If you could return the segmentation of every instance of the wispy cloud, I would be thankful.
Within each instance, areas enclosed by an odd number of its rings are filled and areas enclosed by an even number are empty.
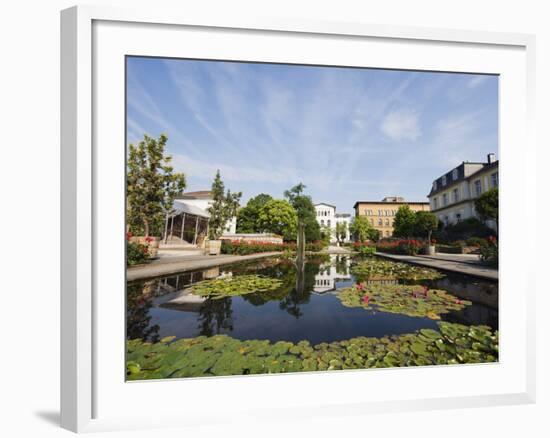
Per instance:
[[[377,199],[389,194],[400,194],[410,199],[423,200],[432,180],[443,166],[450,167],[463,160],[475,160],[496,142],[496,95],[495,78],[484,76],[471,84],[478,76],[431,73],[218,62],[132,58],[128,71],[128,138],[141,137],[144,131],[154,135],[166,132],[176,168],[187,173],[189,190],[208,188],[218,168],[231,191],[244,191],[244,200],[261,191],[280,197],[284,190],[301,181],[315,200],[335,203],[341,212],[350,212],[356,199]]]
[[[415,141],[420,137],[421,133],[418,114],[414,111],[406,109],[400,109],[402,110],[393,111],[387,114],[387,115],[382,122],[381,129],[386,136],[395,141],[401,141],[405,140],[410,141]]]
[[[471,89],[476,88],[488,80],[490,76],[486,75],[475,75],[467,82],[466,86]]]

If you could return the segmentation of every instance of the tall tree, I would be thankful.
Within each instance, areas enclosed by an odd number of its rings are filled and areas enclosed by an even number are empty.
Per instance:
[[[306,186],[301,182],[290,189],[284,192],[284,196],[296,211],[298,219],[304,225],[305,239],[307,241],[312,241],[319,240],[321,237],[320,227],[316,218],[316,211],[310,196],[303,194]]]
[[[346,238],[348,229],[347,224],[346,222],[337,222],[336,227],[336,236],[337,240],[339,243],[343,242]]]
[[[136,145],[130,143],[127,165],[127,223],[134,234],[142,234],[146,236],[161,234],[165,216],[172,208],[175,196],[183,191],[186,186],[185,174],[181,173],[174,173],[173,168],[170,164],[172,157],[164,152],[168,138],[163,133],[157,140],[144,134],[144,139]]]
[[[296,212],[290,203],[285,200],[270,200],[261,209],[259,215],[259,224],[263,232],[271,232],[283,236],[284,240],[296,240],[297,222],[297,216]]]
[[[225,186],[221,178],[220,172],[218,169],[211,190],[211,194],[213,202],[207,210],[210,215],[209,222],[209,238],[213,240],[217,239],[222,235],[229,220],[236,215],[242,193],[241,192],[233,193],[229,190],[225,191]]]
[[[481,195],[474,202],[475,210],[477,214],[482,221],[494,220],[498,228],[499,206],[499,199],[498,188],[494,188],[489,190]]]
[[[237,233],[256,233],[261,231],[259,224],[259,213],[262,207],[269,201],[273,199],[270,195],[262,193],[249,200],[246,205],[238,211],[237,218]]]
[[[403,205],[398,208],[393,225],[394,227],[393,235],[397,237],[412,237],[415,233],[415,228],[416,218],[415,214],[408,205]]]
[[[426,236],[429,244],[431,240],[432,233],[437,230],[438,224],[438,220],[436,215],[428,211],[418,211],[415,215],[415,235],[420,236]]]
[[[363,242],[367,240],[378,240],[379,235],[377,231],[370,223],[367,217],[363,216],[356,216],[351,223],[349,228],[351,233],[356,241]]]

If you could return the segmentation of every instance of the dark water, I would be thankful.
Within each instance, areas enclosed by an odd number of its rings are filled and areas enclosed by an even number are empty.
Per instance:
[[[343,306],[337,296],[339,289],[355,284],[357,279],[349,273],[351,258],[344,256],[326,256],[307,260],[303,274],[298,274],[292,262],[281,260],[267,260],[130,283],[127,289],[127,337],[155,341],[167,336],[182,338],[226,334],[239,339],[267,339],[271,341],[285,340],[295,342],[306,339],[313,344],[347,339],[358,336],[375,336],[394,335],[413,332],[422,328],[437,328],[437,322],[429,319]],[[498,283],[484,281],[468,276],[448,274],[441,280],[408,283],[426,284],[432,287],[446,290],[460,298],[474,302],[462,310],[442,315],[442,320],[470,325],[484,324],[496,329],[498,325]],[[251,274],[252,272],[284,280],[284,285],[280,290],[266,294],[252,294],[215,300],[188,299],[182,291],[195,282],[220,276]],[[395,279],[386,281],[396,283]]]

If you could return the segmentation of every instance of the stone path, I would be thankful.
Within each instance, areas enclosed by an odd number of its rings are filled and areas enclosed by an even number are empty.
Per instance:
[[[405,262],[447,271],[469,275],[489,280],[498,281],[498,270],[484,266],[477,261],[472,260],[471,257],[460,259],[455,256],[449,257],[449,254],[429,256],[414,256],[390,254],[377,252],[376,255],[393,260]]]
[[[334,246],[329,246],[324,252],[330,254],[339,254],[346,255],[354,253],[348,249],[349,248]]]
[[[280,252],[267,252],[242,256],[238,255],[225,255],[213,256],[205,255],[164,257],[153,261],[149,264],[128,268],[126,276],[127,281],[149,278],[203,269],[246,261],[260,259],[281,254]]]

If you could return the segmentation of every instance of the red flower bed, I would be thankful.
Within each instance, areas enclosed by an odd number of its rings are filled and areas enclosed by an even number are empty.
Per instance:
[[[419,240],[413,239],[404,239],[400,240],[385,240],[379,241],[376,245],[376,249],[380,252],[384,252],[394,254],[411,255],[415,255],[419,253],[422,248],[425,244],[424,242]]]
[[[221,250],[222,254],[232,254],[245,255],[266,252],[273,252],[296,251],[297,246],[295,242],[286,242],[281,244],[270,242],[264,242],[260,241],[256,242],[248,242],[236,240],[233,241],[223,240]],[[315,252],[321,251],[323,248],[323,242],[311,242],[306,244],[306,251]]]

